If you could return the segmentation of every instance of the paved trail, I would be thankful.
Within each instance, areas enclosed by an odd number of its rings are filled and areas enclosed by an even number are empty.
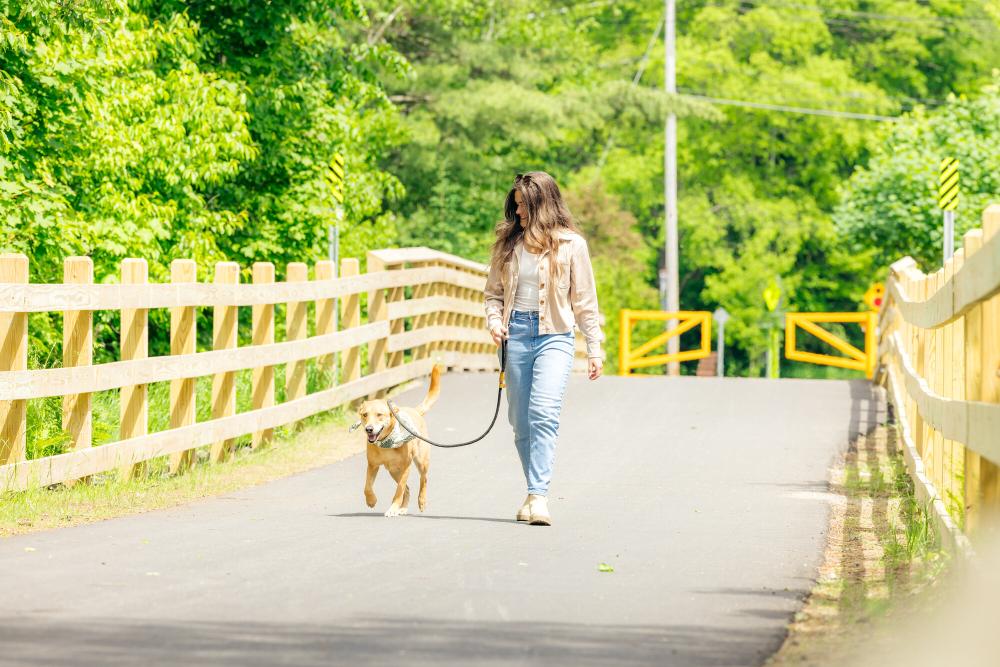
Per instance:
[[[554,527],[529,527],[512,520],[525,492],[504,411],[488,439],[467,449],[432,451],[428,513],[390,519],[363,506],[363,455],[263,486],[165,511],[0,541],[0,665],[228,664],[363,665],[756,665],[779,646],[787,622],[812,584],[822,551],[827,517],[826,469],[835,453],[881,414],[866,382],[606,377],[594,383],[574,374],[568,390],[550,502]],[[429,416],[433,436],[443,440],[468,439],[488,422],[495,396],[495,373],[445,375],[441,398]],[[383,471],[376,484],[380,511],[389,503],[393,484]],[[424,387],[400,395],[399,404],[417,404]],[[598,573],[599,562],[612,564],[615,573]]]

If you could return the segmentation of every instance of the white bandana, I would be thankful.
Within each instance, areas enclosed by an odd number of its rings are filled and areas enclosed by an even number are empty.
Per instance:
[[[391,432],[386,438],[375,441],[380,448],[397,448],[416,438],[399,425],[401,421],[413,432],[417,432],[417,427],[413,422],[412,418],[399,409],[395,414],[396,422]]]

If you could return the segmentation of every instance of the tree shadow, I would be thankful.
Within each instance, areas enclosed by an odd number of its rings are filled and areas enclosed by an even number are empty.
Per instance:
[[[264,665],[453,665],[492,664],[597,666],[672,665],[691,667],[759,664],[779,646],[784,633],[773,629],[687,625],[601,625],[546,622],[474,622],[394,617],[366,617],[306,625],[212,620],[139,620],[124,618],[52,619],[33,617],[0,618],[1,665],[129,665],[202,664],[251,666]]]
[[[407,519],[406,518],[428,519],[441,520],[459,520],[489,522],[513,524],[522,522],[518,522],[514,519],[504,519],[493,517],[456,516],[442,515],[434,515],[410,513],[397,518]],[[382,513],[374,510],[370,512],[360,512],[333,514],[328,514],[329,517],[342,518],[371,518],[386,519]]]

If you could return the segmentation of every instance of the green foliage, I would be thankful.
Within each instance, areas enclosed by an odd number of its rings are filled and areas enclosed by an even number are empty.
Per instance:
[[[660,123],[668,106],[689,113],[694,105],[668,100],[660,91],[630,86],[619,77],[607,77],[595,66],[599,53],[588,32],[572,21],[530,18],[538,3],[520,0],[484,5],[474,2],[420,3],[425,8],[447,4],[452,10],[443,10],[450,30],[432,30],[426,36],[432,43],[409,41],[427,18],[416,11],[405,12],[389,30],[391,39],[400,34],[399,49],[414,63],[415,80],[396,82],[393,95],[405,105],[411,138],[392,158],[408,193],[399,210],[408,222],[400,230],[401,243],[428,245],[485,262],[506,193],[515,173],[539,168],[553,174],[566,187],[573,179],[574,174],[593,162],[612,131],[623,136],[645,135],[648,129]]]
[[[3,246],[26,253],[32,260],[32,280],[56,282],[61,276],[61,259],[68,255],[92,255],[98,282],[112,278],[122,257],[147,257],[156,278],[163,279],[168,259],[175,256],[218,257],[213,243],[246,222],[243,212],[215,208],[211,203],[211,189],[237,174],[240,163],[256,155],[247,127],[245,92],[237,85],[198,68],[197,27],[180,14],[163,23],[123,11],[89,27],[68,28],[54,40],[46,28],[23,32],[21,48],[2,53],[12,122],[5,128],[8,149],[0,160],[0,187],[6,195],[0,202]],[[185,239],[199,239],[191,250]]]
[[[645,274],[651,270],[651,252],[638,229],[636,218],[623,207],[619,197],[607,193],[600,180],[576,183],[565,192],[565,200],[587,238],[595,274],[600,276],[597,285],[599,306],[605,319],[602,328],[606,338],[603,346],[606,353],[605,373],[617,373],[620,329],[618,315],[621,308],[644,309],[658,309],[657,295]]]
[[[402,193],[397,179],[374,164],[383,152],[402,139],[396,110],[383,91],[381,76],[406,76],[408,64],[383,41],[365,39],[369,17],[355,0],[332,2],[223,3],[141,2],[132,8],[113,2],[32,2],[20,11],[5,7],[0,69],[0,136],[5,149],[0,159],[0,239],[5,249],[24,252],[32,258],[32,280],[58,281],[63,257],[77,253],[93,256],[97,281],[112,281],[124,256],[149,259],[152,280],[166,280],[170,259],[188,256],[198,261],[202,279],[210,279],[215,260],[297,262],[325,257],[327,226],[333,219],[333,201],[322,175],[334,151],[347,155],[349,197],[343,234],[345,253],[358,254],[393,237],[393,215],[382,209],[385,201]]]
[[[300,0],[193,2],[186,0],[0,0],[0,246],[30,255],[33,282],[58,282],[65,255],[92,255],[98,282],[116,282],[122,257],[146,257],[154,281],[166,280],[172,258],[195,258],[201,280],[211,279],[216,260],[271,261],[278,265],[323,258],[335,204],[323,177],[333,153],[344,153],[348,167],[341,254],[362,257],[370,247],[422,244],[485,262],[512,174],[538,168],[554,174],[591,241],[612,367],[620,307],[655,308],[663,242],[663,115],[678,113],[681,307],[692,310],[725,306],[734,316],[726,330],[730,373],[759,373],[770,315],[760,293],[772,279],[782,282],[782,310],[858,310],[863,290],[903,253],[932,263],[940,240],[930,185],[941,152],[959,157],[963,167],[962,231],[997,187],[998,97],[990,70],[1000,59],[1000,10],[990,1],[806,0],[792,4],[749,0],[686,1],[678,6],[678,96],[664,95],[662,41],[650,41],[663,7],[638,0],[602,3],[555,0]],[[896,124],[723,105],[703,97],[909,118]],[[47,350],[36,363],[58,360],[59,316],[31,317],[32,346]],[[117,316],[97,313],[98,359],[116,357]],[[153,312],[151,346],[166,346],[166,313]]]
[[[874,249],[873,264],[881,268],[906,255],[914,257],[926,272],[934,271],[941,264],[942,212],[937,206],[938,173],[941,159],[951,157],[958,158],[960,173],[960,198],[956,221],[956,239],[960,248],[960,235],[969,228],[978,227],[980,212],[995,200],[1000,189],[1000,78],[997,83],[984,87],[981,96],[973,98],[959,97],[935,112],[916,111],[885,135],[867,166],[857,170],[843,191],[842,201],[835,214],[839,228],[855,248],[865,247]]]
[[[608,294],[599,294],[609,340],[615,338],[618,307],[657,307],[655,293],[663,243],[663,114],[670,104],[679,114],[681,302],[685,309],[712,309],[721,304],[735,315],[726,333],[734,373],[758,373],[771,316],[764,307],[761,289],[775,278],[784,286],[782,310],[859,310],[862,293],[884,268],[882,249],[847,242],[832,220],[843,184],[886,135],[884,123],[723,106],[708,109],[695,96],[669,100],[662,94],[663,51],[657,44],[643,57],[662,8],[654,3],[474,2],[429,0],[404,5],[385,35],[413,65],[416,78],[391,82],[392,97],[402,105],[411,140],[393,154],[390,163],[407,190],[399,206],[401,240],[485,260],[512,174],[539,168],[554,174],[566,193],[597,188],[615,199],[612,210],[629,212],[645,249],[627,251],[646,264],[641,270],[621,271],[619,257],[595,268]],[[784,4],[734,1],[683,3],[678,12],[678,89],[685,94],[888,116],[940,102],[950,91],[976,93],[1000,55],[997,19],[986,2],[915,4],[887,0]],[[384,15],[396,7],[395,1],[377,3]],[[639,69],[644,73],[637,86],[629,83]]]

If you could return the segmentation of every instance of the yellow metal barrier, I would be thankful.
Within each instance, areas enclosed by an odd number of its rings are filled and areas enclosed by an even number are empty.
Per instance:
[[[877,311],[860,312],[785,313],[785,356],[791,360],[863,371],[871,379],[875,367],[877,348],[876,341]],[[859,323],[865,334],[865,349],[861,350],[818,325],[818,323]],[[836,350],[847,356],[845,357],[807,352],[796,349],[796,331],[797,327],[832,346]]]
[[[709,356],[711,349],[711,313],[707,311],[680,311],[672,312],[656,310],[641,310],[621,309],[620,316],[619,371],[620,375],[630,375],[633,369],[665,364],[675,361],[685,361],[698,359]],[[675,319],[679,324],[670,330],[659,334],[635,349],[631,349],[631,327],[635,321],[652,320],[666,321]],[[655,348],[662,347],[670,339],[696,327],[701,325],[701,343],[698,349],[681,351],[674,354],[660,354],[647,357],[642,356]]]

